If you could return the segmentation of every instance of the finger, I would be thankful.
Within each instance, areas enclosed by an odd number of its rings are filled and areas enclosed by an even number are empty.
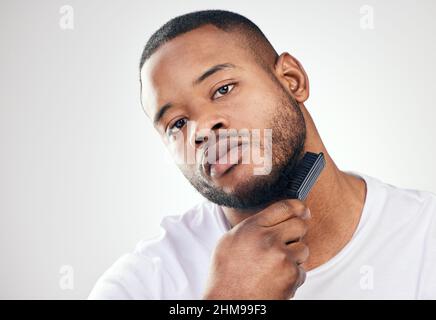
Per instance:
[[[303,219],[298,217],[294,217],[276,225],[270,228],[271,230],[276,236],[283,244],[287,244],[291,242],[300,241],[304,236],[307,232],[307,224]]]
[[[303,285],[306,279],[306,272],[304,268],[299,265],[298,266],[298,270],[299,274],[298,278],[297,285],[296,287],[298,288],[302,285]]]
[[[302,264],[302,263],[306,262],[309,257],[309,250],[308,246],[304,243],[300,241],[287,245],[287,250],[288,258],[298,265]]]
[[[291,218],[295,217],[299,217],[303,219],[309,218],[310,212],[303,202],[299,200],[295,199],[287,199],[275,203],[253,216],[257,225],[267,227],[273,226]]]
[[[291,276],[293,286],[292,284],[290,295],[290,298],[294,297],[295,293],[299,287],[301,287],[304,283],[306,279],[306,272],[304,268],[299,265],[295,265],[295,263],[293,267],[294,269]]]

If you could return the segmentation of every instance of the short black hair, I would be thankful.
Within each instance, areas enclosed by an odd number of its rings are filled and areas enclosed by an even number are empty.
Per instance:
[[[209,24],[227,32],[239,30],[248,42],[249,46],[257,59],[264,63],[267,59],[265,55],[272,56],[275,60],[279,56],[267,38],[255,23],[247,18],[239,14],[233,12],[221,10],[204,10],[188,13],[171,19],[155,32],[148,40],[143,50],[139,66],[141,71],[144,64],[159,47],[178,36],[198,28]]]

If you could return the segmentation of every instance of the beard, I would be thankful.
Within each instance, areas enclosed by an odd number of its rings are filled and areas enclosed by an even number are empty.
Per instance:
[[[270,173],[266,175],[253,175],[248,179],[237,184],[231,193],[225,192],[222,187],[218,187],[213,185],[202,176],[200,168],[197,168],[196,173],[192,175],[181,168],[184,175],[199,193],[203,195],[206,199],[219,205],[240,210],[259,210],[266,207],[272,203],[287,198],[287,194],[286,189],[289,184],[291,174],[297,164],[303,155],[304,146],[306,135],[306,127],[303,115],[299,105],[295,100],[284,88],[280,86],[281,91],[280,100],[275,112],[271,118],[267,127],[272,129],[272,160],[272,168]]]

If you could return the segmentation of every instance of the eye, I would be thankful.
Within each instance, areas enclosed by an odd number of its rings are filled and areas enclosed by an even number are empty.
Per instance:
[[[180,130],[181,130],[186,123],[187,122],[186,118],[180,118],[182,119],[178,119],[173,125],[169,126],[168,133],[170,135],[171,135]]]
[[[219,98],[227,94],[234,88],[235,84],[227,84],[217,89],[214,94],[212,98],[215,99]]]

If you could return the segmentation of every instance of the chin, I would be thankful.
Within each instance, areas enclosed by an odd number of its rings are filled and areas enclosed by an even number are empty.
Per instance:
[[[247,189],[244,186],[250,185],[252,180],[259,176],[253,175],[254,166],[250,164],[238,164],[234,166],[227,172],[222,176],[217,179],[213,180],[214,185],[223,189],[223,191],[229,194],[236,192],[242,188]]]

